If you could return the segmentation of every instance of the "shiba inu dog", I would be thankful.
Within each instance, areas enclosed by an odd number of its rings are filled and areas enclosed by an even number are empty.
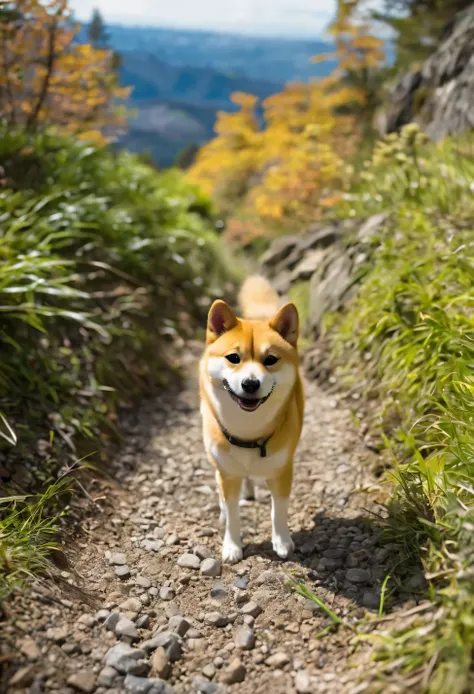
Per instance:
[[[208,316],[206,348],[200,364],[200,388],[204,443],[209,460],[215,468],[221,508],[226,525],[222,553],[223,560],[234,564],[243,558],[240,527],[239,503],[243,479],[264,478],[270,490],[272,499],[272,539],[274,551],[282,558],[286,558],[294,548],[287,522],[289,498],[292,482],[293,458],[302,429],[304,402],[297,347],[298,333],[298,312],[293,302],[280,306],[279,296],[262,276],[248,278],[242,287],[239,298],[242,318],[238,318],[223,300],[214,301]]]

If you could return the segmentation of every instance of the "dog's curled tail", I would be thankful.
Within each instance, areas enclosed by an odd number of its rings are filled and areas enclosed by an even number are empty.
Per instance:
[[[249,320],[270,320],[277,312],[281,305],[281,300],[277,293],[266,279],[262,276],[258,275],[254,275],[246,279],[241,288],[239,295],[239,301],[240,311],[243,318]]]

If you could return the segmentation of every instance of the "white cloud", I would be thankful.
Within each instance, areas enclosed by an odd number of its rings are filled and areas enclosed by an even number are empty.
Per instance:
[[[71,5],[79,19],[88,19],[96,7],[100,10],[107,22],[117,22],[128,24],[197,28],[248,33],[317,36],[323,32],[334,12],[335,0],[71,0]]]

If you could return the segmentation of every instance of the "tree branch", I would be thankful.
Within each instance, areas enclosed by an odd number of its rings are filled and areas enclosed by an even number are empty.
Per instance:
[[[27,128],[31,128],[35,123],[38,118],[39,114],[48,94],[49,86],[53,71],[56,56],[55,53],[55,43],[58,20],[56,15],[50,28],[48,48],[48,54],[46,68],[46,72],[38,99],[35,107],[29,117],[26,124]]]
[[[16,117],[14,101],[12,88],[9,76],[9,70],[11,66],[8,61],[7,56],[7,49],[5,35],[5,28],[1,32],[2,54],[2,65],[5,77],[5,87],[7,95],[9,100],[11,119],[11,123],[14,125],[16,122]]]

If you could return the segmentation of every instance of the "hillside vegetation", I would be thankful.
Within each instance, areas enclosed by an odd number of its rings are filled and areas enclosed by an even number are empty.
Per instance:
[[[36,37],[40,55],[36,70],[17,74],[17,82],[3,93],[0,133],[0,255],[1,332],[0,389],[0,596],[17,587],[25,577],[40,569],[58,531],[58,515],[71,495],[71,479],[84,467],[97,469],[106,457],[107,443],[118,438],[117,409],[120,404],[130,404],[134,398],[168,382],[176,367],[176,350],[182,335],[191,337],[201,316],[201,306],[224,273],[208,200],[173,171],[160,175],[129,154],[114,155],[104,142],[104,113],[110,124],[116,92],[101,93],[101,108],[86,99],[83,90],[92,89],[110,53],[99,50],[100,62],[92,45],[80,50],[87,63],[80,89],[76,92],[76,45],[66,43],[75,34],[69,25],[66,5],[54,3],[18,3],[14,13],[1,15],[0,33],[10,60],[21,66],[31,30]],[[45,71],[41,58],[52,34],[60,40],[61,54],[51,54],[50,72]],[[81,110],[69,112],[64,128],[61,119],[71,94],[81,102]],[[23,37],[13,29],[22,26],[21,10],[30,12]],[[8,84],[9,75],[0,70],[0,82]],[[116,84],[112,73],[105,84]]]
[[[400,137],[394,135],[379,143],[360,181],[354,185],[339,211],[345,216],[389,212],[388,220],[378,233],[378,246],[357,296],[349,306],[346,314],[333,319],[327,338],[332,346],[334,363],[350,387],[363,380],[365,394],[372,402],[374,425],[393,454],[395,466],[387,481],[396,484],[388,510],[387,537],[404,545],[406,564],[393,568],[394,580],[411,562],[422,561],[429,588],[426,594],[433,600],[433,609],[408,630],[380,638],[378,657],[394,685],[402,675],[418,685],[423,692],[472,692],[474,593],[472,589],[473,554],[472,535],[474,506],[472,425],[474,334],[472,310],[474,208],[473,185],[474,138],[470,137],[445,141],[437,145],[426,142],[415,126],[406,126]]]

